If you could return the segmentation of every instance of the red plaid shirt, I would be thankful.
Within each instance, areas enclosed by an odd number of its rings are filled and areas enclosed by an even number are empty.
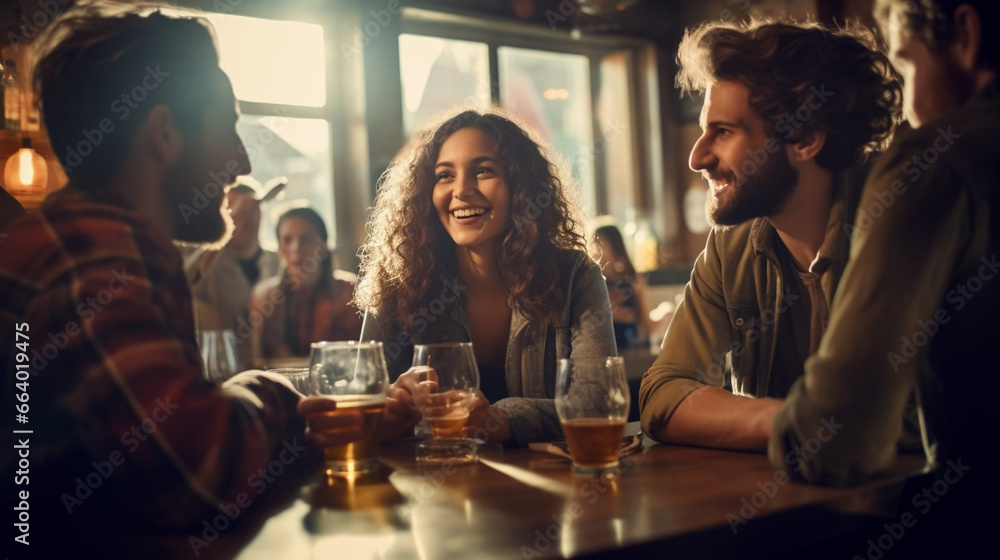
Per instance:
[[[119,198],[66,189],[50,197],[39,211],[21,218],[0,241],[0,368],[5,378],[3,421],[8,430],[29,429],[30,449],[32,511],[91,515],[99,511],[96,502],[163,527],[197,526],[205,517],[217,514],[216,505],[237,503],[241,493],[252,500],[264,488],[258,473],[284,451],[283,459],[294,459],[303,445],[303,423],[294,411],[298,395],[270,379],[249,374],[223,388],[204,380],[195,337],[191,301],[179,254],[166,235]],[[19,424],[14,413],[17,353],[15,327],[27,324],[31,370],[28,423]],[[2,464],[5,478],[17,467],[17,457],[4,450]],[[94,497],[77,484],[86,483]]]

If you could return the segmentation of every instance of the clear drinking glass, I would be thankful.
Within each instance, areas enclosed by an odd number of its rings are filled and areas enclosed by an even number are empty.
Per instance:
[[[431,427],[434,439],[417,445],[418,459],[427,462],[471,462],[476,460],[474,441],[464,437],[464,428],[469,416],[471,406],[477,397],[479,385],[479,372],[472,345],[472,343],[446,343],[415,345],[412,365],[420,374],[420,380],[413,394],[414,404]]]
[[[244,369],[239,360],[239,355],[236,349],[236,337],[234,331],[230,329],[224,330],[209,330],[201,331],[199,337],[200,349],[205,369],[204,374],[207,379],[221,383]]]
[[[310,395],[312,391],[310,372],[309,368],[303,367],[296,367],[292,368],[270,368],[265,371],[281,375],[288,379],[296,390],[304,395]]]
[[[573,473],[584,476],[596,476],[605,470],[619,466],[617,452],[622,440],[629,410],[630,399],[623,358],[615,357],[591,359],[560,359],[558,363],[555,404],[573,460]]]
[[[351,342],[319,342],[311,344],[310,369],[311,389],[313,395],[325,396],[336,401],[336,410],[322,414],[338,415],[349,409],[356,408],[361,409],[364,421],[362,439],[343,445],[327,447],[325,453],[328,474],[374,472],[378,465],[377,455],[378,433],[382,420],[389,380],[382,344],[377,342]]]

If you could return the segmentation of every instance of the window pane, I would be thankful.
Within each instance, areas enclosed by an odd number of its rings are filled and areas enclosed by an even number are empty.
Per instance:
[[[402,34],[399,38],[401,77],[403,94],[404,130],[408,137],[428,120],[447,110],[457,110],[458,106],[476,110],[487,107],[490,102],[488,51],[486,44],[407,34]]]
[[[516,114],[528,125],[535,128],[570,165],[570,171],[580,183],[586,212],[591,216],[595,210],[595,192],[592,106],[590,93],[589,62],[586,56],[507,47],[498,47],[499,74],[501,85],[501,104]]]
[[[328,124],[325,120],[292,118],[281,116],[242,115],[237,127],[245,145],[253,168],[251,176],[265,186],[274,178],[284,176],[289,180],[282,199],[266,203],[262,208],[260,238],[262,246],[271,250],[277,250],[275,226],[281,214],[291,208],[306,206],[313,208],[324,218],[330,238],[328,243],[332,246],[336,245],[332,185],[332,171]]]
[[[221,67],[230,76],[237,99],[257,102],[318,107],[326,104],[323,29],[321,25],[216,14],[206,16],[216,29],[220,51]]]

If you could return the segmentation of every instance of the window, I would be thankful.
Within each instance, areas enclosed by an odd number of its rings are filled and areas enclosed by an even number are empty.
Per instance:
[[[326,104],[323,28],[319,25],[297,22],[269,20],[239,16],[214,14],[207,16],[215,28],[220,48],[220,63],[231,79],[237,99],[265,103],[320,107]]]
[[[592,114],[589,61],[587,56],[508,47],[499,47],[498,52],[501,104],[519,116],[521,120],[538,131],[554,150],[566,159],[573,177],[579,181],[585,207],[592,212],[596,209],[593,159],[586,156],[593,141]]]
[[[290,208],[308,206],[320,213],[326,223],[328,232],[333,235],[333,193],[331,186],[332,169],[329,141],[329,125],[325,120],[295,118],[280,116],[243,115],[238,124],[239,133],[244,142],[253,167],[251,175],[265,186],[275,183],[278,177],[287,177],[288,184],[280,201],[263,204],[259,238],[262,246],[273,250],[277,249],[276,227],[279,216]]]
[[[486,44],[408,34],[403,34],[399,39],[401,77],[403,96],[404,132],[408,137],[422,127],[427,120],[458,106],[465,106],[471,109],[482,109],[488,106],[490,101],[488,50]]]
[[[318,109],[326,106],[326,66],[323,27],[316,24],[217,14],[206,15],[215,28],[220,50],[220,65],[229,76],[243,113],[237,126],[253,167],[251,176],[263,185],[274,184],[279,177],[287,177],[288,184],[281,199],[263,206],[260,236],[262,246],[273,251],[277,248],[275,226],[278,216],[292,207],[310,206],[322,216],[331,235],[330,244],[336,244],[335,235],[332,162],[329,121],[325,118],[307,118],[298,114],[324,116]]]

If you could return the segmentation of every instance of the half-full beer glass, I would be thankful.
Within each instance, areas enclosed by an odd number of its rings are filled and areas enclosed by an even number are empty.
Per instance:
[[[604,470],[618,466],[617,452],[622,440],[629,410],[630,399],[623,359],[616,357],[590,359],[560,359],[558,363],[555,404],[572,457],[574,473],[583,476],[597,476]]]
[[[335,400],[337,404],[336,410],[322,414],[339,415],[350,409],[360,409],[363,416],[363,439],[347,444],[327,447],[325,451],[327,474],[373,472],[378,466],[377,455],[378,433],[384,411],[389,379],[381,342],[346,342],[319,342],[311,344],[310,373],[314,394]]]
[[[424,462],[440,462],[449,461],[454,463],[475,462],[475,442],[464,437],[464,429],[470,413],[470,407],[477,397],[479,384],[479,372],[471,343],[446,343],[414,345],[413,369],[420,373],[420,381],[413,394],[414,403],[432,429],[434,440],[417,445],[418,459]]]

